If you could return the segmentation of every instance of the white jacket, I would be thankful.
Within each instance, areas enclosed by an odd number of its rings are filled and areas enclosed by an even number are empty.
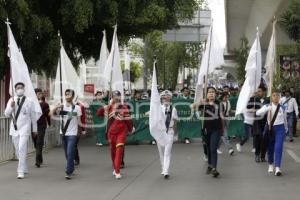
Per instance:
[[[34,103],[27,96],[22,107],[19,115],[17,121],[17,130],[15,130],[12,119],[11,121],[10,130],[10,135],[13,136],[20,136],[31,135],[31,132],[37,132],[37,127],[36,114],[34,108]],[[18,108],[17,101],[18,97],[14,97],[15,105],[15,109],[11,108],[12,97],[8,102],[4,113],[6,117],[12,117],[12,114],[17,112]],[[20,102],[22,101],[21,99]]]

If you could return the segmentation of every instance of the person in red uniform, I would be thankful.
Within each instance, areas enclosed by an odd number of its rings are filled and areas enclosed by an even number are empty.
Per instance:
[[[122,178],[120,171],[120,167],[121,163],[127,134],[134,132],[133,122],[130,116],[128,106],[121,103],[121,93],[118,91],[113,91],[112,96],[112,100],[109,106],[102,107],[98,109],[96,115],[100,117],[104,116],[108,117],[106,136],[110,145],[112,163],[114,169],[113,174],[117,180]]]

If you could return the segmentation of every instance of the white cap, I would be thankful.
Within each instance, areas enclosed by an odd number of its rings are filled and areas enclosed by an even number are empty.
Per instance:
[[[161,92],[160,97],[167,96],[172,97],[172,92],[168,90],[164,90],[166,91]]]

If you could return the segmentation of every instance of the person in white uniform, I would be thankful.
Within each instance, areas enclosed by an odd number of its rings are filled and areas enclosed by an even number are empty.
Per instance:
[[[294,121],[298,119],[297,118],[299,115],[298,105],[296,99],[291,96],[291,92],[288,90],[286,91],[285,92],[285,96],[281,98],[280,102],[282,106],[284,106],[286,110],[287,114],[288,132],[289,137],[289,141],[292,142],[295,140],[293,139],[294,133]]]
[[[162,170],[162,174],[166,180],[167,179],[169,178],[169,170],[171,158],[171,155],[172,147],[174,139],[174,135],[177,134],[177,123],[178,117],[176,108],[172,106],[171,101],[172,97],[172,93],[170,91],[166,90],[161,93],[162,109],[163,111],[166,115],[166,120],[165,124],[166,124],[168,140],[168,144],[164,146],[162,146],[158,143],[157,143],[160,159]]]
[[[27,148],[28,140],[31,134],[37,135],[37,122],[34,109],[34,103],[28,98],[24,95],[25,89],[25,84],[21,82],[15,84],[15,90],[16,96],[12,97],[8,102],[5,111],[5,117],[11,117],[10,135],[11,135],[15,150],[15,154],[19,161],[17,171],[17,179],[24,179],[24,174],[28,174],[27,160],[26,162],[27,152]]]

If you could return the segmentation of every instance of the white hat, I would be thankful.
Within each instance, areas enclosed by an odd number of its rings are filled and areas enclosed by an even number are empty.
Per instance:
[[[160,97],[167,96],[172,97],[172,92],[168,90],[164,90],[166,91],[161,92]]]

